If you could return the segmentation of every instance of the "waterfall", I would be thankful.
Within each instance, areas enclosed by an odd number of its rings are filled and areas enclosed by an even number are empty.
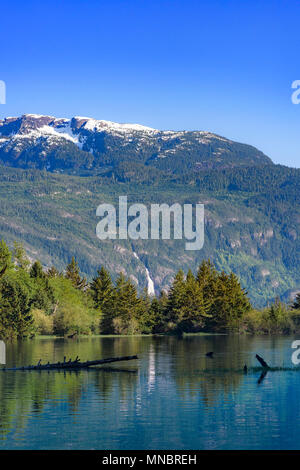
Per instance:
[[[145,265],[145,269],[147,280],[147,289],[148,295],[155,295],[155,291],[154,284],[153,280],[151,279],[149,271]],[[137,254],[133,250],[133,253],[134,257],[140,261],[141,261]]]

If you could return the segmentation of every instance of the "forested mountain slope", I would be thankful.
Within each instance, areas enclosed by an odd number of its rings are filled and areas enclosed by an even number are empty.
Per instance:
[[[283,296],[288,292],[295,292],[300,286],[300,258],[299,225],[300,171],[268,163],[262,166],[218,168],[202,171],[173,172],[169,174],[156,168],[154,173],[145,175],[138,165],[132,164],[130,169],[119,169],[116,173],[93,177],[82,177],[36,170],[27,170],[0,167],[0,235],[11,244],[15,240],[22,241],[33,259],[39,258],[46,267],[53,263],[62,270],[74,254],[83,272],[90,278],[102,263],[115,275],[122,270],[143,288],[148,285],[147,268],[156,290],[168,287],[174,274],[180,268],[197,267],[201,260],[209,257],[213,259],[219,269],[233,270],[240,278],[256,305],[263,305],[278,295]],[[185,240],[149,241],[100,241],[96,236],[95,230],[97,222],[96,209],[100,203],[111,202],[118,204],[118,195],[128,195],[129,203],[141,202],[145,204],[158,203],[194,203],[201,202],[205,204],[205,247],[199,251],[184,251]]]

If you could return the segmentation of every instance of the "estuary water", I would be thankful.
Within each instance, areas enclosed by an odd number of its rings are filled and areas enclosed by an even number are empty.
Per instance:
[[[299,337],[263,337],[215,335],[191,335],[178,339],[174,337],[95,337],[72,340],[41,338],[7,345],[7,367],[37,363],[39,359],[52,362],[79,356],[82,361],[117,356],[138,354],[140,360],[116,363],[110,367],[74,372],[44,371],[0,371],[0,449],[180,449],[300,449],[300,373],[291,362],[291,343]],[[282,367],[282,370],[271,371],[261,380],[255,353],[261,354],[270,365]],[[205,357],[207,351],[214,351],[214,358]],[[244,374],[243,365],[248,364],[248,375]]]

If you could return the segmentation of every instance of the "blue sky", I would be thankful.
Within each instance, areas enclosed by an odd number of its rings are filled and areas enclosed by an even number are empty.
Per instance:
[[[299,52],[300,48],[299,22],[300,18],[300,1],[254,0],[206,0],[107,0],[21,1],[13,0],[1,6],[1,27],[0,80],[5,80],[7,87],[7,103],[0,106],[0,118],[28,113],[48,114],[64,117],[79,115],[121,122],[134,122],[162,129],[209,130],[229,138],[254,145],[270,156],[276,162],[300,168],[299,135],[300,107],[291,103],[291,83],[300,78]]]

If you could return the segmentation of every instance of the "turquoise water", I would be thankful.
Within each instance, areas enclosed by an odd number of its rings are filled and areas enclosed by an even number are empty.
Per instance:
[[[45,361],[57,361],[78,355],[82,360],[116,356],[139,354],[139,360],[111,365],[111,369],[103,369],[75,372],[41,371],[0,372],[0,449],[230,449],[300,449],[300,371],[288,370],[270,371],[259,384],[260,370],[250,368],[257,366],[254,354],[259,353],[270,365],[291,368],[292,341],[298,337],[256,337],[214,335],[188,336],[181,339],[171,337],[83,338],[78,340],[40,339],[7,345],[7,366],[35,363],[41,358]],[[205,356],[206,351],[214,351],[214,359]],[[250,369],[246,376],[242,370],[246,362]]]

